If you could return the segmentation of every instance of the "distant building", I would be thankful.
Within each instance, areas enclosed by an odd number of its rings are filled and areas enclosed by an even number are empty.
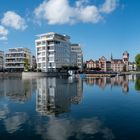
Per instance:
[[[129,70],[129,54],[126,50],[123,54],[123,60],[124,66],[124,70],[127,71]]]
[[[83,54],[80,44],[71,44],[71,51],[72,53],[76,53],[76,58],[77,56],[76,61],[76,65],[81,69],[83,69]]]
[[[107,60],[103,55],[100,59],[99,57],[99,68],[103,71],[107,71],[106,64]]]
[[[35,69],[37,68],[36,59],[36,58],[33,54],[32,59],[32,69],[36,70]]]
[[[106,71],[111,71],[111,61],[106,61]]]
[[[129,62],[128,66],[129,68],[128,67],[129,71],[136,71],[136,63],[134,62]]]
[[[52,32],[49,33],[38,35],[38,37],[35,41],[36,50],[37,68],[45,72],[50,71],[55,71],[63,66],[69,66],[71,63],[71,58],[70,60],[71,52],[70,41],[70,37],[66,35],[63,35]]]
[[[94,69],[99,69],[103,71],[107,71],[111,69],[111,63],[112,62],[108,61],[107,60],[103,55],[100,59],[99,57],[99,60],[95,61],[91,59],[88,61],[86,61],[86,69],[91,69],[96,70]]]
[[[5,67],[7,70],[12,72],[17,71],[24,71],[25,67],[25,63],[29,63],[27,64],[29,67],[30,68],[32,67],[31,58],[31,51],[27,48],[11,48],[13,49],[9,49],[9,50],[5,55]]]
[[[109,60],[108,62],[107,59],[103,56],[96,61],[94,61],[91,59],[88,61],[86,61],[86,69],[96,69],[98,68],[99,70],[106,71],[110,71],[119,72],[123,71],[136,70],[136,66],[133,62],[133,64],[129,62],[129,54],[126,50],[123,54],[122,59],[113,59],[112,55],[111,58],[110,62]]]
[[[92,69],[96,68],[96,63],[91,59],[88,61],[86,61],[86,69]]]
[[[4,68],[4,52],[2,51],[0,51],[0,70],[1,72]]]
[[[124,71],[128,71],[129,69],[129,54],[126,50],[123,54],[123,55],[122,59],[115,59],[111,58],[111,67],[112,71],[119,72]]]
[[[121,59],[112,59],[111,62],[111,67],[112,71],[119,72],[123,71],[124,65],[123,60]]]

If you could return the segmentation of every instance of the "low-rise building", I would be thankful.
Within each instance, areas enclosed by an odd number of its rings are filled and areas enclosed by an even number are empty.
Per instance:
[[[0,70],[1,72],[4,68],[4,52],[2,51],[0,51]]]
[[[99,57],[99,67],[102,71],[106,71],[107,70],[106,65],[107,60],[103,55],[100,59]]]
[[[96,68],[96,62],[91,59],[88,61],[86,61],[86,69],[92,69]]]
[[[123,63],[122,59],[112,59],[111,62],[111,67],[112,71],[117,72],[119,72],[123,71],[124,67],[124,63]]]
[[[111,57],[111,61],[107,61],[107,59],[103,56],[96,61],[93,61],[92,59],[88,61],[86,61],[86,69],[96,69],[104,71],[108,71],[119,72],[123,71],[136,70],[136,66],[135,64],[129,63],[129,54],[126,50],[123,54],[123,55],[122,59],[113,59],[112,55]]]
[[[122,59],[113,59],[111,56],[111,67],[112,71],[119,72],[124,71],[128,71],[129,69],[129,54],[126,50],[123,54],[123,55]]]
[[[17,71],[24,71],[26,69],[28,68],[26,67],[30,68],[32,67],[31,52],[28,48],[11,48],[13,49],[9,49],[9,50],[5,55],[5,67],[7,70],[8,71],[14,72]]]
[[[80,44],[71,44],[71,53],[76,53],[76,58],[77,56],[76,61],[76,65],[77,65],[79,69],[83,69],[83,54]]]
[[[35,70],[37,68],[36,59],[36,58],[33,54],[32,59],[32,70]]]
[[[134,62],[129,62],[128,66],[129,64],[129,71],[136,71],[136,63]]]

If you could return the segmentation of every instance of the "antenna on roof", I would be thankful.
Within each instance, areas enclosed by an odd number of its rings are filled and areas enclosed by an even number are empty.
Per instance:
[[[111,58],[109,59],[113,60],[113,56],[111,52]]]

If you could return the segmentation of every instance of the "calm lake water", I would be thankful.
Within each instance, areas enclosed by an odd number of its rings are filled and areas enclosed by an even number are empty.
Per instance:
[[[127,76],[123,76],[110,78],[95,78],[82,79],[71,79],[73,78],[65,79],[49,78],[27,79],[17,79],[13,78],[7,79],[0,79],[0,140],[46,140],[115,140],[140,140],[140,76],[136,75],[131,75]]]

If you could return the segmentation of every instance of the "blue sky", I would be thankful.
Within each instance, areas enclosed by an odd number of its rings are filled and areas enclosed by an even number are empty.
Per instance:
[[[133,61],[136,54],[140,52],[140,27],[139,29],[140,21],[140,7],[139,9],[140,1],[138,0],[49,0],[51,1],[43,0],[11,0],[0,1],[0,49],[5,51],[9,48],[18,47],[26,47],[30,48],[35,55],[35,47],[34,45],[35,35],[42,33],[50,32],[51,31],[71,36],[71,43],[80,43],[82,47],[84,54],[84,60],[93,59],[97,59],[102,56],[104,56],[109,59],[112,52],[114,58],[121,58],[123,53],[126,49],[130,54],[130,60]]]

